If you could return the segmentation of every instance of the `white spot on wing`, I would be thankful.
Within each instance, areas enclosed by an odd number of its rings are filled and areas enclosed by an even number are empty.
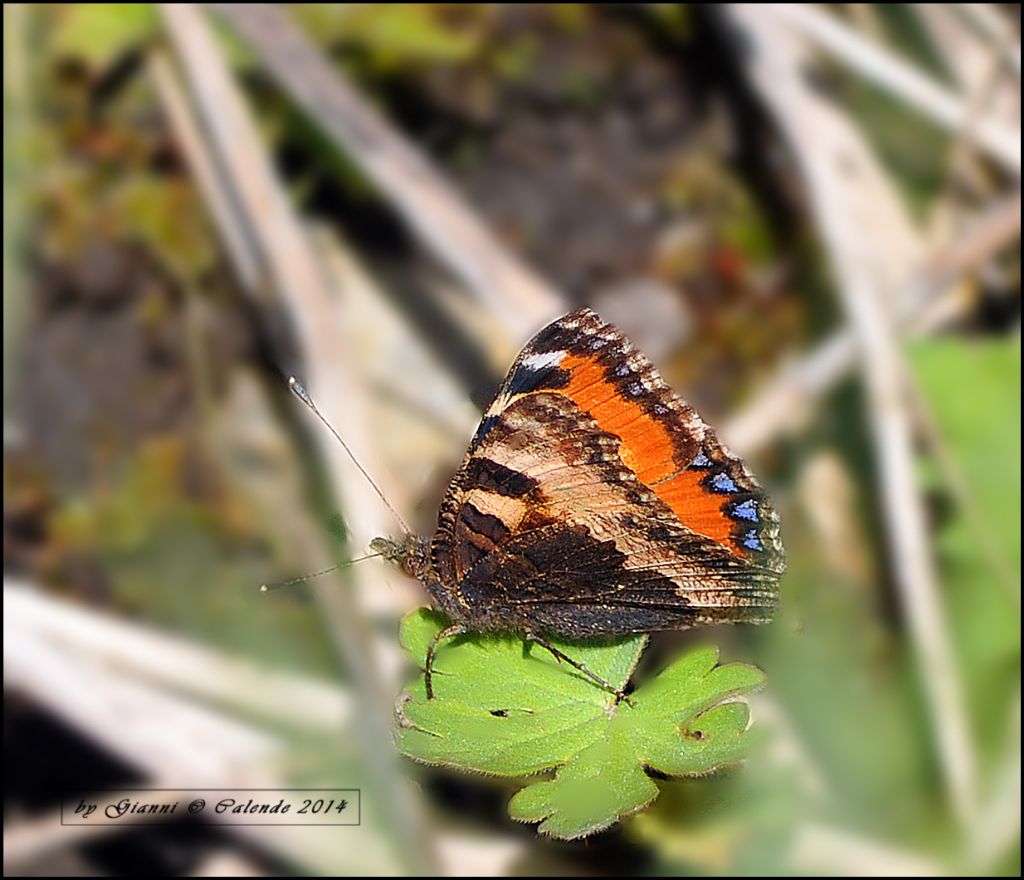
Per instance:
[[[537,371],[549,367],[558,365],[562,360],[566,353],[563,349],[556,351],[534,353],[523,359],[521,366],[525,367],[530,370]]]

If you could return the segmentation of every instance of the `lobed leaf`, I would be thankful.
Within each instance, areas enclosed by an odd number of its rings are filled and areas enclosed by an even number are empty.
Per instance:
[[[631,703],[621,702],[579,671],[519,637],[469,634],[441,644],[434,659],[434,699],[427,701],[422,677],[410,686],[401,710],[398,744],[402,753],[418,761],[498,776],[514,777],[554,771],[553,777],[529,783],[510,800],[509,813],[517,821],[539,823],[539,832],[567,840],[592,834],[651,804],[660,792],[648,769],[672,776],[705,774],[742,758],[749,741],[747,705],[724,701],[762,686],[763,672],[742,664],[719,665],[717,648],[692,650],[630,696]],[[627,683],[647,640],[643,635],[618,639],[602,645],[552,642],[560,649],[619,689]],[[430,640],[445,624],[443,616],[422,608],[404,618],[401,643],[422,667]]]

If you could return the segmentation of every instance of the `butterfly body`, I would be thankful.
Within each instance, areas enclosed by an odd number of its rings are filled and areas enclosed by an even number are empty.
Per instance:
[[[766,623],[771,618],[785,561],[775,509],[741,460],[731,455],[693,409],[670,389],[647,359],[617,329],[583,308],[542,329],[520,353],[478,429],[440,507],[436,532],[430,542],[409,535],[397,543],[378,538],[373,547],[420,579],[436,604],[460,631],[515,632],[582,640],[724,622]]]

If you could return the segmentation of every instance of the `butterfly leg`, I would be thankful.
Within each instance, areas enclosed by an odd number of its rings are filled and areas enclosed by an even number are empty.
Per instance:
[[[605,690],[616,696],[616,702],[625,701],[632,707],[634,704],[623,690],[615,688],[612,684],[593,672],[584,664],[570,657],[546,641],[543,637],[528,631],[525,635],[526,640],[536,643],[550,653],[560,662],[564,661],[585,675]]]
[[[427,650],[425,668],[425,683],[427,699],[433,699],[432,675],[434,659],[438,645],[443,640],[464,634],[468,631],[463,625],[453,624],[438,632],[431,641]]]

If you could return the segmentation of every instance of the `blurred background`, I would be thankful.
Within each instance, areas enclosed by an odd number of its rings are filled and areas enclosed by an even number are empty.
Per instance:
[[[1020,10],[1004,5],[312,5],[4,5],[4,873],[333,874],[1020,874]],[[583,843],[553,843],[505,816],[513,784],[415,766],[396,757],[389,735],[394,699],[413,674],[396,641],[400,615],[427,602],[420,588],[376,561],[263,595],[258,587],[363,554],[371,537],[399,529],[325,429],[289,394],[283,377],[295,373],[413,527],[430,535],[438,503],[480,415],[520,346],[548,320],[584,303],[619,325],[757,473],[780,507],[790,563],[773,625],[657,636],[640,676],[699,638],[767,671],[768,687],[751,702],[767,743],[740,768],[700,780],[663,781],[654,807]],[[62,828],[59,801],[113,788],[362,787],[360,828],[239,828],[198,821],[128,828]]]

